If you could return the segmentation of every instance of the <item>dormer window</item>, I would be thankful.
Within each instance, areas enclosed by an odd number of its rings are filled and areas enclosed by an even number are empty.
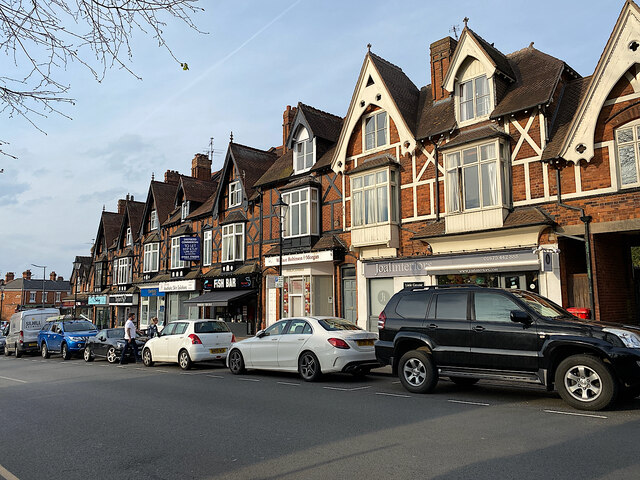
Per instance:
[[[295,173],[301,173],[309,170],[314,165],[314,138],[309,138],[309,134],[307,128],[301,128],[298,133],[294,147],[294,169]]]
[[[150,214],[150,230],[155,230],[159,229],[159,223],[158,219],[157,212],[156,210],[152,210]]]
[[[185,201],[182,202],[181,213],[181,220],[184,221],[189,214],[190,206],[190,202],[185,200]]]
[[[365,118],[365,150],[370,150],[387,144],[388,130],[387,113],[384,111]]]
[[[459,85],[460,107],[460,121],[462,122],[476,118],[485,116],[490,113],[490,95],[489,84],[485,74],[476,78],[464,82]]]
[[[240,183],[239,181],[234,181],[229,184],[229,208],[241,205],[242,199],[242,193]]]
[[[132,234],[131,227],[128,227],[126,233],[126,246],[131,246],[133,242],[132,241]]]

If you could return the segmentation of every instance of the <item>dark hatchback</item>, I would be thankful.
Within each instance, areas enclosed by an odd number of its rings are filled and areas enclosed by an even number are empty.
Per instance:
[[[379,318],[379,339],[375,346],[377,359],[383,364],[392,366],[406,389],[417,394],[431,392],[440,377],[447,377],[456,384],[469,385],[481,379],[494,379],[542,384],[549,390],[555,389],[567,403],[578,409],[597,410],[607,407],[620,392],[633,396],[640,394],[640,329],[636,326],[585,321],[577,318],[549,300],[531,292],[475,286],[437,286],[405,289],[392,296]]]
[[[87,342],[84,353],[84,360],[88,362],[92,361],[96,358],[105,358],[110,363],[114,363],[119,362],[122,350],[125,344],[124,333],[124,328],[111,328],[101,330],[95,337],[91,337]],[[147,339],[146,337],[138,337],[136,339],[139,355]],[[128,360],[133,361],[133,351],[130,349],[128,353]]]

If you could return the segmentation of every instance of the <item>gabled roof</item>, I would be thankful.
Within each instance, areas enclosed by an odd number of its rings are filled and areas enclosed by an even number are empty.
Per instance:
[[[175,197],[179,185],[155,181],[151,181],[150,187],[147,199],[147,205],[144,214],[144,219],[153,208],[154,203],[160,225],[167,220],[168,216],[174,208]]]
[[[340,117],[299,102],[297,107],[296,118],[290,134],[290,139],[295,133],[297,124],[302,123],[306,123],[314,136],[327,140],[334,143],[338,140],[342,124],[343,119]],[[301,115],[306,122],[301,122]],[[287,143],[290,144],[289,140]]]
[[[122,225],[123,214],[103,211],[101,217],[96,238],[95,245],[98,245],[101,237],[104,238],[105,246],[105,251],[112,247],[112,246],[117,239]]]
[[[217,182],[213,182],[210,180],[201,180],[188,176],[181,175],[176,197],[182,192],[184,200],[197,203],[204,203],[208,197],[215,193],[215,187],[217,186]]]
[[[465,31],[475,40],[486,53],[496,68],[504,75],[515,81],[515,76],[511,67],[510,63],[505,55],[485,40],[479,35],[466,26],[461,35],[461,39]]]
[[[42,279],[29,279],[17,278],[5,284],[4,291],[10,291],[23,290],[42,291],[44,287],[45,292],[58,291],[66,292],[71,290],[71,285],[70,281],[60,280],[44,280],[44,285]]]

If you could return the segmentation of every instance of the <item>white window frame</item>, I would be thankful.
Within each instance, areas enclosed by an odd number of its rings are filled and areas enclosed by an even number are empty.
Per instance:
[[[456,110],[460,125],[465,125],[483,120],[488,119],[492,110],[493,100],[493,81],[484,73],[469,78],[465,78],[456,85]],[[476,81],[483,78],[485,79],[487,89],[487,93],[479,97],[477,93]],[[473,115],[467,118],[463,118],[463,105],[471,102],[473,109]],[[487,100],[487,112],[481,115],[478,114],[479,100],[482,98]],[[464,85],[470,85],[472,89],[470,100],[464,101],[462,95]]]
[[[315,137],[309,139],[309,133],[307,129],[303,127],[301,127],[296,137],[296,141],[293,150],[293,168],[295,174],[303,173],[309,171],[315,163],[316,159],[316,146]]]
[[[351,183],[351,228],[359,228],[394,223],[398,223],[399,208],[398,191],[399,174],[395,168],[388,168],[368,171],[350,177]],[[382,220],[384,211],[380,209],[386,205],[386,219]],[[372,199],[375,204],[372,210],[367,211]],[[386,198],[381,197],[383,191]],[[365,184],[372,181],[373,183]]]
[[[390,117],[387,111],[383,110],[378,110],[364,117],[362,127],[362,141],[363,151],[372,151],[388,145],[390,144],[389,134],[389,129]],[[367,145],[367,136],[373,133],[373,145],[369,147]],[[385,124],[383,128],[380,128],[379,123],[379,119],[383,114],[385,118]],[[367,132],[367,124],[372,120],[374,128],[372,132]],[[384,142],[379,143],[381,130],[384,134]]]
[[[223,263],[236,262],[244,260],[245,239],[245,225],[241,223],[222,225],[222,248],[221,250]]]
[[[202,262],[203,266],[210,266],[212,263],[212,230],[204,230],[203,237],[203,243]]]
[[[190,208],[190,201],[186,200],[184,200],[181,205],[181,220],[184,221],[189,214]]]
[[[48,299],[48,293],[50,292],[43,291],[42,294],[42,303],[46,303],[47,297]]]
[[[640,121],[635,120],[617,128],[614,133],[616,162],[616,170],[618,175],[620,188],[631,188],[640,186]],[[632,146],[634,157],[635,181],[624,183],[621,159],[621,149],[628,149]],[[629,129],[632,134],[632,139],[628,140],[620,138],[621,134]]]
[[[143,264],[143,273],[148,273],[157,272],[159,269],[159,242],[152,242],[144,245]]]
[[[127,226],[126,237],[126,246],[131,246],[133,242],[132,239],[132,231],[130,225],[128,228]]]
[[[229,208],[235,207],[241,205],[242,201],[242,191],[239,180],[237,180],[229,183]]]
[[[36,301],[36,292],[32,291],[30,291],[30,294],[29,303],[35,303]]]
[[[171,270],[181,269],[187,267],[187,261],[180,260],[180,237],[173,237],[171,240]]]
[[[116,267],[116,284],[121,285],[132,284],[132,268],[133,266],[132,257],[122,257],[113,261]]]
[[[60,303],[61,301],[61,292],[55,292],[55,303]]]
[[[319,192],[317,188],[309,187],[299,189],[282,193],[282,199],[288,206],[284,219],[283,238],[288,238],[308,236],[319,236]],[[297,217],[293,214],[297,211]]]
[[[505,207],[510,203],[508,198],[509,188],[505,183],[509,181],[508,168],[508,161],[505,156],[509,150],[497,139],[490,141],[468,146],[459,150],[444,153],[445,179],[445,204],[447,213],[460,213]],[[486,205],[483,195],[483,168],[490,169],[489,164],[494,164],[494,170],[496,185],[494,196],[494,202]],[[468,174],[471,182],[473,178],[471,171],[475,166],[477,173],[478,197],[479,206],[467,207],[467,198],[465,184]],[[494,156],[482,159],[483,148],[493,145]],[[476,159],[465,164],[464,160],[465,152],[475,151]]]
[[[155,209],[151,211],[150,216],[150,229],[151,231],[160,229],[159,228],[159,223],[157,213],[157,209],[156,211]]]

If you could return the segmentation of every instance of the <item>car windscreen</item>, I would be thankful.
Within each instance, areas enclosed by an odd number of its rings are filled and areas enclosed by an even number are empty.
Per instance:
[[[528,292],[514,291],[512,293],[522,300],[531,308],[539,314],[543,316],[552,318],[561,317],[572,317],[572,315],[562,308],[549,300],[543,297]]]
[[[108,330],[107,333],[107,337],[110,338],[124,338],[124,329],[115,329],[113,330]]]
[[[355,324],[340,319],[334,318],[327,319],[321,319],[317,321],[325,330],[329,331],[352,330],[363,330]]]
[[[91,330],[95,330],[96,326],[90,322],[86,321],[67,321],[63,322],[64,332],[74,332]]]
[[[194,328],[195,334],[202,333],[202,334],[209,333],[213,333],[230,332],[229,327],[224,322],[214,321],[208,321],[204,322],[196,322]]]

